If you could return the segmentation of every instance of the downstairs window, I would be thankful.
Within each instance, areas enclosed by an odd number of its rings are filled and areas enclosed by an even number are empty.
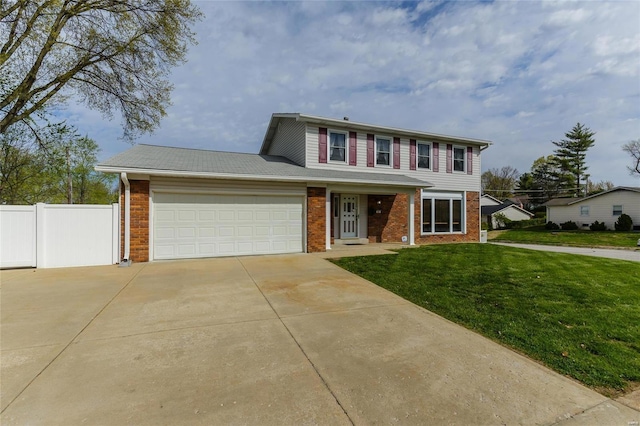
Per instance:
[[[429,193],[423,192],[422,197],[422,209],[421,213],[422,219],[422,225],[421,230],[422,234],[437,233],[459,233],[463,232],[464,226],[464,206],[462,193]]]

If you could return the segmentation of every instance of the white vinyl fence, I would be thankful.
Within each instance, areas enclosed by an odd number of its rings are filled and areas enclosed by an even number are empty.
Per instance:
[[[47,268],[78,266],[107,265],[118,263],[119,233],[119,213],[118,204],[108,205],[61,205],[40,203],[33,206],[0,206],[0,268],[30,267]]]

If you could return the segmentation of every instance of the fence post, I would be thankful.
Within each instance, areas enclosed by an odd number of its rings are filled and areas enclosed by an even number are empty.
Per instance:
[[[35,208],[36,218],[36,267],[41,268],[46,267],[45,252],[45,231],[45,203],[37,203]]]

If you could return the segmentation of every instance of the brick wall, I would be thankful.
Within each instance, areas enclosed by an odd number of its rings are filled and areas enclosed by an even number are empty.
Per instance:
[[[307,252],[322,252],[326,251],[326,188],[310,188],[307,188]]]
[[[394,195],[368,195],[368,235],[370,243],[398,242],[402,242],[402,236],[408,236],[408,195],[404,194],[398,194]],[[382,213],[376,213],[379,209]]]
[[[130,259],[137,262],[145,262],[149,261],[149,181],[134,180],[130,180],[130,218],[131,222],[130,231]],[[121,218],[121,256],[124,256],[124,232],[125,226],[124,222],[125,218],[124,208],[125,204],[124,200],[125,194],[124,186],[121,182],[121,196],[120,200]]]
[[[404,235],[408,235],[407,217],[408,213],[408,195],[404,194],[394,195],[368,195],[368,230],[369,242],[373,243],[388,242],[401,242]],[[444,243],[457,242],[479,242],[479,221],[480,197],[479,192],[467,192],[466,203],[466,214],[467,234],[440,234],[421,236],[421,191],[417,190],[415,196],[415,218],[414,227],[416,244]],[[381,213],[375,212],[381,209]]]

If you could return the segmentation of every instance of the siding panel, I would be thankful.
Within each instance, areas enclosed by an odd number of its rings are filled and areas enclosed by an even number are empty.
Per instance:
[[[423,142],[432,142],[432,154],[433,170],[422,169],[412,170],[410,166],[410,143],[409,138],[400,137],[400,168],[396,169],[388,167],[375,167],[374,156],[375,143],[373,143],[371,153],[371,162],[372,166],[368,166],[369,161],[368,154],[368,139],[372,140],[375,135],[357,131],[356,140],[356,149],[358,158],[363,159],[355,165],[332,163],[320,164],[318,160],[318,127],[310,124],[307,127],[307,167],[336,170],[381,173],[400,174],[427,181],[434,184],[432,189],[436,190],[475,191],[480,191],[480,172],[469,175],[461,173],[437,173],[440,168],[444,169],[445,155],[439,155],[439,147],[445,144],[427,140]],[[480,154],[479,147],[473,146],[472,151],[473,162],[472,166],[475,171],[480,170]],[[346,127],[335,129],[349,132],[350,128]]]
[[[305,123],[297,121],[293,119],[281,119],[280,123],[268,151],[268,155],[276,155],[285,157],[299,165],[305,166],[305,132],[306,128]]]

